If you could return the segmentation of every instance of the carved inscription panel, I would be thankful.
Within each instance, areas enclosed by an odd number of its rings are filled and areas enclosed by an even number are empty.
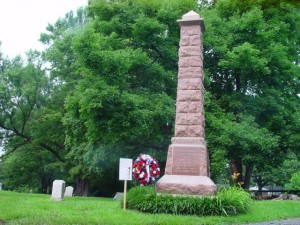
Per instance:
[[[173,146],[172,150],[173,152],[172,156],[173,156],[172,170],[172,174],[181,175],[185,175],[198,176],[203,175],[201,171],[203,169],[201,168],[206,168],[207,164],[206,157],[206,148],[203,146],[184,146],[176,145],[178,146]]]

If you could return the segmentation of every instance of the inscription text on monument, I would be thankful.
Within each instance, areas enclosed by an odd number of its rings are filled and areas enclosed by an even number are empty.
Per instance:
[[[202,175],[201,173],[201,169],[204,165],[199,165],[204,161],[200,159],[205,156],[205,151],[201,151],[201,147],[197,146],[193,147],[189,146],[184,146],[176,145],[178,146],[173,146],[173,154],[172,161],[173,159],[172,168],[172,174],[183,175],[188,175],[197,176]]]

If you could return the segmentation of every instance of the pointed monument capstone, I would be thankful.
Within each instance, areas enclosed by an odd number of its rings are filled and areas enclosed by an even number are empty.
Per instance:
[[[180,41],[178,69],[178,81],[176,107],[175,136],[172,139],[169,147],[165,171],[165,175],[156,183],[156,192],[161,193],[195,195],[214,195],[216,191],[216,186],[210,178],[209,158],[205,140],[204,141],[205,134],[204,130],[205,124],[203,103],[204,99],[203,72],[203,53],[202,34],[204,31],[204,23],[202,18],[195,11],[191,11],[184,15],[181,20],[177,20],[180,26]]]

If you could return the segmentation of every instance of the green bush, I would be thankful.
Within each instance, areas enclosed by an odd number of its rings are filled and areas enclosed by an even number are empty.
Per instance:
[[[290,180],[290,183],[286,184],[285,187],[286,189],[293,190],[300,190],[300,172],[297,172],[293,174]]]
[[[229,215],[245,213],[250,209],[253,202],[249,193],[240,188],[235,187],[231,187],[229,188],[223,188],[219,190],[216,196],[221,202],[222,207],[226,215],[227,214],[231,214]]]
[[[243,190],[235,187],[220,190],[215,196],[175,196],[164,194],[157,195],[154,186],[147,186],[145,187],[134,187],[128,191],[127,200],[127,208],[150,213],[159,213],[176,214],[180,215],[184,214],[191,215],[207,216],[218,215],[236,215],[241,213],[245,213],[251,208],[252,202],[250,195]]]

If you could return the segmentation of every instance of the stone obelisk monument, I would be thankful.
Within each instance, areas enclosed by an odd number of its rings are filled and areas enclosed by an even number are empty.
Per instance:
[[[156,189],[158,193],[182,194],[193,195],[213,195],[216,191],[216,186],[213,181],[209,178],[210,174],[209,161],[208,153],[204,139],[205,135],[204,129],[205,125],[203,101],[204,103],[203,68],[203,53],[202,34],[204,31],[204,23],[202,18],[195,11],[191,11],[183,16],[182,19],[177,21],[180,26],[180,41],[178,71],[178,80],[176,110],[175,134],[169,147],[166,165],[165,174],[156,184]]]

